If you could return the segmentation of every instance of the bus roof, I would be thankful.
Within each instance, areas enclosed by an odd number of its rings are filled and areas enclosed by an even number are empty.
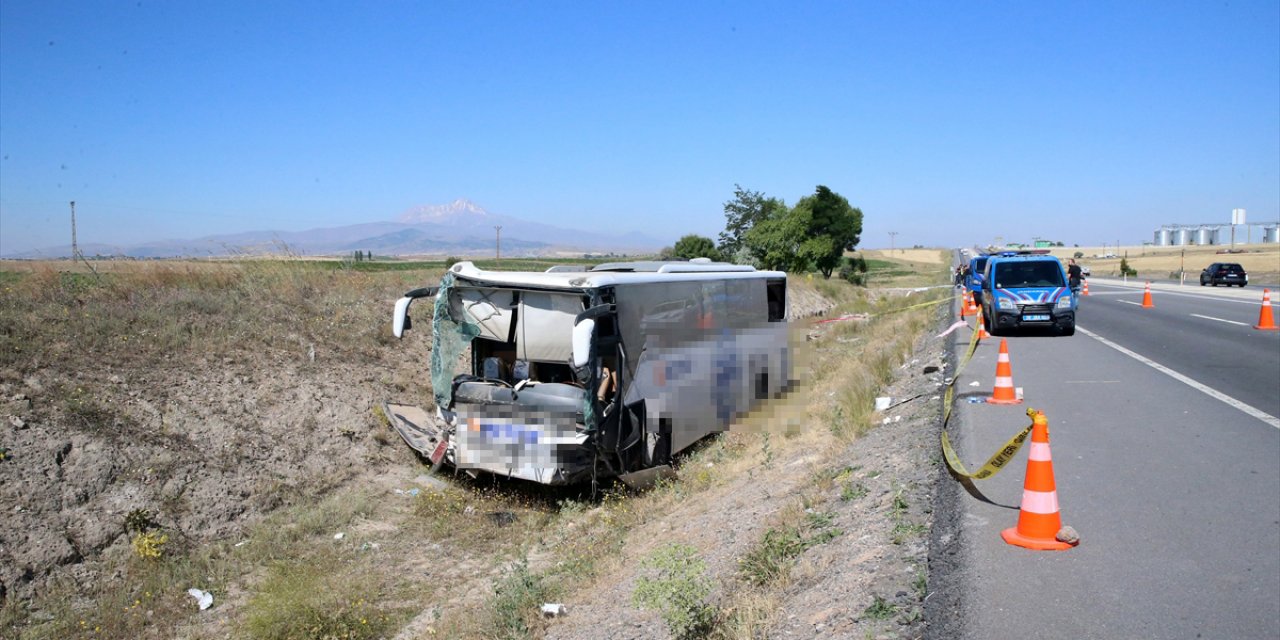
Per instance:
[[[468,260],[454,264],[450,269],[457,277],[473,282],[494,285],[525,286],[562,289],[587,289],[605,286],[662,282],[737,279],[786,279],[786,273],[775,271],[759,271],[749,266],[703,262],[641,262],[609,263],[596,266],[589,271],[550,270],[546,272],[490,271],[481,270]]]

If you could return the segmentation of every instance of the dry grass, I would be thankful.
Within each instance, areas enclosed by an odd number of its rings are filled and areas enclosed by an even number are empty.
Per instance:
[[[869,259],[877,259],[908,263],[919,263],[936,266],[946,264],[947,258],[947,253],[934,249],[873,249],[861,251]]]
[[[440,277],[438,272],[395,272],[373,273],[325,268],[314,263],[285,260],[260,260],[240,263],[123,262],[94,274],[79,270],[60,270],[47,263],[23,263],[24,271],[7,273],[0,289],[0,366],[30,367],[33,358],[56,361],[70,366],[135,365],[175,358],[196,358],[206,355],[275,354],[299,357],[318,349],[338,358],[367,361],[391,340],[387,318],[389,302],[411,286]]]
[[[1115,253],[1122,257],[1126,255],[1129,265],[1138,271],[1138,278],[1166,278],[1184,268],[1189,281],[1196,281],[1201,270],[1213,262],[1233,262],[1241,264],[1249,274],[1251,281],[1280,281],[1280,245],[1253,244],[1249,245],[1237,244],[1235,248],[1240,249],[1245,253],[1220,254],[1221,246],[1151,247],[1152,246],[1109,248],[1105,252]],[[1104,259],[1092,257],[1104,253],[1102,249],[1094,247],[1070,248],[1052,248],[1051,254],[1064,260],[1073,257],[1078,252],[1085,254],[1078,262],[1089,266],[1094,276],[1119,276],[1120,257]]]
[[[417,611],[436,609],[435,637],[536,637],[541,624],[529,602],[582,589],[617,568],[621,550],[645,535],[644,525],[688,498],[717,490],[733,478],[796,450],[834,451],[867,429],[872,400],[910,351],[915,337],[930,324],[931,307],[902,310],[926,298],[857,288],[842,282],[796,277],[793,287],[817,289],[839,303],[832,315],[860,312],[875,314],[873,321],[827,324],[795,372],[804,379],[821,379],[743,421],[741,426],[686,456],[680,478],[639,496],[612,489],[594,500],[577,494],[532,493],[513,484],[458,484],[443,493],[426,491],[413,500],[374,499],[365,489],[343,488],[328,497],[278,512],[250,531],[243,544],[176,545],[158,562],[125,561],[120,581],[84,592],[82,585],[60,584],[39,603],[52,618],[25,621],[23,637],[168,637],[193,621],[186,587],[199,586],[217,592],[234,636],[257,638],[390,636]],[[65,367],[113,365],[138,367],[206,357],[304,358],[312,345],[327,357],[371,362],[383,357],[390,338],[386,320],[390,303],[405,290],[438,279],[439,271],[358,271],[284,259],[237,263],[122,263],[95,275],[44,264],[0,276],[0,366],[28,372],[52,360]],[[722,637],[753,638],[772,621],[782,578],[757,586],[745,579],[728,590]],[[931,259],[915,256],[879,284],[897,287],[939,283],[946,277]],[[491,581],[493,595],[482,603],[440,589],[449,580]],[[80,406],[66,409],[92,423],[118,422],[120,418],[82,398]],[[473,574],[450,576],[431,557],[466,561]],[[804,526],[804,509],[799,507],[771,525],[781,531]],[[0,627],[11,630],[21,613],[7,606]],[[811,328],[803,321],[795,328],[798,343]],[[405,563],[427,564],[426,571],[405,572]],[[193,628],[188,636],[224,635]],[[341,542],[332,538],[336,531],[349,532]],[[229,601],[220,599],[227,593],[244,594]],[[815,422],[828,429],[804,429]],[[511,562],[528,554],[529,563]],[[66,402],[78,401],[67,389]]]
[[[799,452],[822,452],[814,467],[836,467],[835,458],[843,446],[871,427],[869,420],[874,397],[912,351],[913,342],[933,323],[936,306],[909,308],[926,301],[949,299],[950,289],[941,288],[924,295],[861,290],[839,281],[793,278],[793,286],[817,288],[840,302],[832,315],[860,312],[874,313],[873,321],[836,323],[823,330],[817,341],[803,348],[808,360],[795,373],[810,385],[748,416],[730,430],[682,459],[677,480],[661,483],[654,490],[638,495],[617,491],[607,493],[597,505],[568,504],[542,529],[542,552],[563,559],[552,566],[534,566],[531,570],[541,588],[571,599],[576,591],[593,589],[597,578],[618,574],[625,550],[649,539],[644,527],[684,501],[711,494],[738,477]],[[808,546],[825,543],[838,534],[807,508],[816,506],[816,492],[800,494],[770,522],[768,532],[747,556],[741,577],[725,585],[720,618],[712,637],[743,639],[760,637],[776,617],[780,593],[786,588],[790,562]],[[526,612],[513,627],[495,628],[493,620],[509,619],[496,613],[506,606],[499,595],[486,604],[487,616],[466,615],[449,619],[441,630],[448,637],[537,637],[540,624]],[[901,277],[916,286],[946,282],[943,269],[921,270],[914,264],[905,266],[913,273]],[[796,327],[797,338],[802,344],[810,322],[805,320]],[[804,428],[813,424],[826,424],[828,429]],[[835,482],[833,473],[825,482]]]

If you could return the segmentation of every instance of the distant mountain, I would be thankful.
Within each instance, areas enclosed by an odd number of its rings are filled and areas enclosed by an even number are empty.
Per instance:
[[[461,218],[481,221],[491,219],[493,215],[469,200],[460,198],[447,205],[424,205],[407,211],[399,217],[398,221],[407,224],[438,223],[447,223]]]
[[[142,258],[278,254],[339,255],[361,250],[381,255],[470,255],[493,252],[498,231],[494,227],[501,227],[501,249],[504,256],[532,256],[566,252],[598,253],[613,252],[656,252],[664,242],[638,233],[612,234],[564,228],[491,213],[465,198],[448,204],[420,206],[404,212],[396,221],[378,222],[296,231],[266,230],[217,235],[185,240],[159,240],[126,245],[87,244],[80,246],[85,255],[115,255]],[[48,258],[70,256],[70,246],[65,245],[3,256],[10,258]]]

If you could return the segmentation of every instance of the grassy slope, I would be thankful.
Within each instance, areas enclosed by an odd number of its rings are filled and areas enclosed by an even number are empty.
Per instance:
[[[837,372],[793,399],[809,419],[831,426],[805,438],[771,437],[768,430],[730,434],[701,449],[693,458],[722,460],[643,496],[609,492],[596,501],[572,492],[534,491],[512,484],[454,483],[442,492],[425,490],[415,497],[391,494],[390,485],[408,487],[423,468],[405,455],[331,461],[355,467],[351,481],[247,521],[241,537],[218,540],[188,539],[153,561],[128,553],[127,537],[102,552],[103,573],[119,577],[113,583],[52,579],[39,595],[18,598],[13,590],[0,614],[0,630],[25,637],[312,637],[325,634],[356,638],[381,637],[407,624],[410,636],[502,637],[536,632],[539,626],[528,605],[582,588],[609,565],[613,552],[643,533],[647,515],[725,484],[773,455],[850,439],[866,427],[871,399],[929,321],[927,310],[891,313],[909,301],[806,276],[794,279],[796,289],[814,288],[838,303],[837,312],[886,313],[877,321],[839,323],[821,339],[828,348],[814,351],[812,367]],[[298,359],[308,345],[319,345],[356,375],[403,357],[402,344],[391,341],[385,325],[390,303],[403,290],[436,280],[442,265],[424,264],[410,270],[259,261],[247,263],[167,263],[114,265],[99,277],[28,264],[0,279],[0,373],[11,391],[35,372],[53,380],[76,379],[75,371],[109,367],[126,375],[194,359],[242,359],[265,366],[271,357]],[[872,286],[921,286],[944,278],[928,261],[870,265]],[[50,384],[41,420],[70,429],[77,418],[70,387]],[[216,592],[216,609],[196,615],[183,592],[196,584]],[[129,423],[129,409],[105,402],[88,413],[109,423]],[[761,604],[740,607],[768,618],[766,585],[730,597]],[[554,548],[575,561],[548,566],[536,562],[538,549]],[[110,397],[108,381],[79,379],[89,397]],[[367,427],[385,447],[402,450],[377,421]],[[749,631],[753,622],[745,618],[733,623]],[[534,562],[511,564],[533,552]],[[799,526],[783,517],[776,527]],[[130,437],[148,438],[144,429]]]

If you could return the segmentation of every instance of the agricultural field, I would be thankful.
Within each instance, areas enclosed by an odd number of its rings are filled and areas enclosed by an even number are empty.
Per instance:
[[[1138,278],[1164,279],[1177,278],[1179,270],[1185,270],[1187,282],[1197,282],[1200,272],[1213,262],[1233,262],[1241,264],[1249,274],[1251,282],[1280,282],[1280,245],[1253,244],[1249,245],[1237,244],[1236,248],[1241,253],[1218,253],[1226,248],[1219,245],[1175,247],[1122,247],[1118,252],[1113,246],[1105,252],[1100,248],[1053,248],[1051,254],[1064,260],[1073,257],[1078,252],[1084,255],[1076,261],[1091,267],[1094,277],[1118,277],[1120,273],[1120,260],[1127,255],[1129,266],[1138,271]],[[1105,259],[1092,256],[1115,252],[1119,257]]]

